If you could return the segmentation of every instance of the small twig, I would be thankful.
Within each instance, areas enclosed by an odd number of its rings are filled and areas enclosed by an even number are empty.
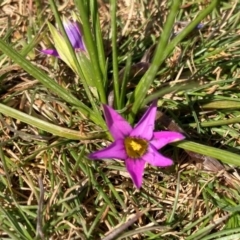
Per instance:
[[[131,218],[125,223],[121,224],[120,226],[116,228],[100,240],[111,240],[116,239],[116,237],[120,234],[135,222],[145,213],[150,210],[149,209],[149,208],[141,212],[138,212]]]
[[[38,177],[38,181],[40,192],[39,200],[38,204],[37,215],[37,220],[36,235],[37,239],[39,237],[42,239],[44,239],[44,234],[42,228],[42,214],[43,210],[44,196],[44,190],[42,178],[41,176]]]

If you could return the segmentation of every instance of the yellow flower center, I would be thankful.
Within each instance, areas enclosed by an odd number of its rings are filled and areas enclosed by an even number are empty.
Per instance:
[[[148,141],[147,141],[143,139],[131,137],[126,137],[124,140],[125,149],[128,156],[129,157],[133,159],[136,159],[141,157],[147,152],[148,146]]]

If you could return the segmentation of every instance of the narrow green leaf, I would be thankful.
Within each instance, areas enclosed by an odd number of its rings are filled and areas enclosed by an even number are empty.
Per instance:
[[[121,109],[124,108],[125,104],[126,92],[127,85],[129,78],[131,67],[132,60],[132,56],[128,56],[126,63],[126,64],[123,77],[121,86],[120,99]]]
[[[80,108],[83,114],[97,124],[101,125],[101,127],[105,129],[106,127],[105,123],[101,117],[89,108],[75,97],[68,91],[64,88],[57,84],[57,83],[41,70],[35,66],[29,61],[3,41],[0,38],[0,49],[15,62],[20,66],[27,72],[35,78],[39,80],[44,86],[48,88],[54,93],[69,103]]]
[[[66,46],[68,50],[70,53],[69,57],[73,59],[72,60],[68,59],[73,65],[75,67],[76,73],[80,76],[87,96],[90,102],[95,113],[98,117],[100,120],[101,118],[101,114],[100,110],[96,104],[96,103],[93,98],[92,94],[87,84],[87,82],[83,75],[81,67],[77,59],[75,51],[72,46],[70,41],[68,37],[62,22],[59,15],[55,2],[56,1],[50,0],[49,0],[51,7],[59,27],[61,34],[63,34],[64,39],[66,43]],[[101,96],[99,97],[105,97],[105,95],[103,91],[103,84],[96,84],[96,86]]]
[[[120,109],[120,101],[119,86],[118,61],[117,42],[117,21],[116,17],[117,7],[117,1],[113,0],[110,1],[111,23],[111,29],[112,47],[112,52],[113,70],[113,77],[114,95],[114,102],[116,109]]]
[[[166,56],[171,53],[168,50],[168,54],[166,54],[167,50],[166,48],[168,44],[169,40],[177,13],[179,9],[181,2],[180,0],[174,0],[173,2],[172,0],[172,5],[168,16],[159,42],[152,62],[149,69],[145,74],[138,84],[132,96],[131,101],[133,103],[131,116],[130,114],[129,119],[132,124],[137,113],[144,100],[148,90],[156,75],[159,68],[165,59],[165,55],[163,58],[163,54],[164,52]]]
[[[4,115],[12,117],[30,125],[34,126],[40,129],[53,134],[57,136],[75,140],[86,140],[100,138],[106,137],[106,133],[86,134],[82,134],[78,131],[73,130],[61,127],[58,126],[44,121],[37,118],[31,116],[25,113],[19,111],[7,106],[0,103],[0,113],[4,114]]]
[[[88,236],[89,237],[90,237],[94,229],[100,221],[102,216],[104,213],[104,212],[108,206],[108,204],[106,204],[102,206],[101,209],[97,215],[92,223],[90,228],[87,234]]]
[[[203,20],[215,7],[218,1],[219,0],[213,0],[209,6],[201,11],[195,19],[180,33],[169,43],[169,40],[174,23],[181,1],[176,0],[172,2],[172,6],[165,25],[159,42],[151,65],[149,69],[145,74],[137,86],[131,99],[132,104],[133,103],[131,116],[130,114],[129,118],[130,122],[133,122],[138,110],[141,106],[144,100],[148,90],[156,75],[159,68],[168,56],[173,50],[177,45],[180,42]]]
[[[86,9],[84,5],[84,1],[75,1],[76,6],[79,11],[80,15],[82,21],[85,44],[87,48],[90,58],[94,72],[95,80],[95,84],[99,92],[99,95],[102,103],[107,103],[106,93],[105,92],[103,78],[103,74],[101,71],[99,63],[99,59],[97,55],[96,42],[94,41],[96,41],[91,30],[92,30],[89,21],[88,15],[86,11]]]
[[[237,118],[226,119],[222,120],[208,121],[200,123],[200,127],[212,127],[217,126],[228,125],[236,123],[240,123],[240,117],[235,117]],[[192,123],[188,124],[185,124],[192,127],[197,127],[197,123]]]
[[[215,158],[225,163],[230,164],[237,166],[240,166],[240,155],[238,154],[232,153],[228,151],[217,148],[212,147],[197,143],[186,140],[182,141],[181,141],[170,144],[186,150],[187,150],[201,154],[211,157]]]
[[[84,52],[79,52],[75,55],[77,55],[78,62],[80,63],[83,74],[87,82],[88,86],[95,87],[94,76],[94,72],[92,68],[92,65],[90,60],[86,55]]]
[[[202,240],[216,240],[214,239],[223,240],[233,240],[240,239],[240,228],[234,228],[232,229],[227,229],[213,233],[201,239]]]
[[[57,29],[50,23],[48,23],[48,26],[52,36],[54,43],[54,45],[61,59],[76,73],[78,72],[78,67],[75,61],[74,60],[74,56],[73,58],[71,52],[69,49],[66,41]]]
[[[206,109],[232,109],[230,108],[235,109],[239,109],[240,107],[240,102],[238,101],[233,101],[235,100],[231,101],[226,100],[224,101],[214,101],[202,104],[201,103],[201,108]]]
[[[106,60],[104,47],[102,34],[101,29],[100,21],[99,19],[99,15],[97,15],[95,32],[96,38],[97,48],[99,63],[101,71],[103,74],[104,76],[106,65]]]

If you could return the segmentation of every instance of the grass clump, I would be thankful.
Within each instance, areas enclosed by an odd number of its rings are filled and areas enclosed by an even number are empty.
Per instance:
[[[175,10],[176,15],[168,19],[172,1],[151,2],[139,1],[117,1],[116,14],[112,11],[113,1],[84,1],[85,5],[58,3],[56,13],[47,1],[42,6],[39,1],[15,3],[11,5],[3,3],[1,22],[1,47],[8,46],[0,51],[0,140],[0,235],[2,239],[191,239],[240,239],[239,208],[240,195],[239,182],[239,113],[239,12],[240,4],[236,1],[219,1],[206,15],[197,27],[189,25],[211,5],[203,2],[184,3],[179,0]],[[108,101],[109,96],[116,86],[114,80],[127,88],[115,90],[115,107],[132,123],[141,116],[141,109],[155,98],[159,98],[159,109],[155,127],[162,130],[180,131],[186,134],[187,140],[164,148],[163,154],[174,159],[175,165],[166,169],[147,166],[144,176],[144,183],[140,191],[135,189],[122,161],[90,161],[86,154],[106,146],[111,142],[102,116],[100,102]],[[92,52],[91,63],[99,64],[96,78],[103,79],[103,87],[100,95],[96,94],[98,86],[93,86],[87,95],[82,79],[89,77],[81,71],[81,67],[72,69],[59,59],[46,57],[38,52],[43,48],[48,47],[52,44],[46,19],[55,25],[56,14],[69,18],[73,10],[78,17],[81,7],[85,8],[89,26],[97,43],[96,53]],[[80,13],[84,32],[86,33],[84,18]],[[165,23],[173,21],[171,28],[165,28]],[[161,36],[168,31],[170,36],[167,40]],[[112,41],[113,32],[116,38],[115,46]],[[147,82],[149,87],[142,91]],[[109,21],[116,16],[116,22]],[[96,63],[100,58],[105,62]],[[112,54],[112,45],[116,52]],[[102,40],[103,46],[100,50]]]

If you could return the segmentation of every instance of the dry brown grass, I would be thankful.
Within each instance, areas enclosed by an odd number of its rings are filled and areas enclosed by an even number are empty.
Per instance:
[[[198,161],[184,152],[171,148],[165,149],[164,153],[174,157],[176,164],[173,168],[161,171],[157,168],[148,167],[145,172],[143,188],[139,191],[133,189],[132,183],[122,163],[117,161],[91,162],[79,156],[82,151],[103,146],[99,140],[82,142],[70,141],[53,136],[36,128],[9,117],[0,115],[0,122],[0,192],[0,222],[0,237],[4,239],[10,236],[6,229],[12,231],[21,240],[24,236],[18,235],[13,223],[20,222],[32,238],[37,235],[45,234],[45,239],[98,239],[121,226],[125,235],[130,239],[180,239],[188,239],[198,233],[195,239],[201,239],[200,231],[206,227],[204,234],[217,232],[225,228],[230,229],[239,226],[238,210],[231,210],[230,208],[238,207],[239,198],[239,177],[237,168],[225,167],[220,171],[207,171],[207,162]],[[79,116],[77,111],[45,88],[2,54],[0,60],[0,102],[48,122],[80,131],[91,131],[96,128],[90,123]],[[168,11],[168,1],[136,1],[118,1],[119,35],[119,47],[129,39],[139,45],[136,61],[142,58],[146,50],[154,44],[161,33]],[[30,34],[37,35],[45,34],[45,26],[36,25],[38,13],[34,1],[8,1],[1,2],[0,15],[0,36],[19,50],[28,42],[28,31],[33,30]],[[43,69],[61,85],[73,91],[81,100],[84,95],[81,91],[81,85],[77,85],[72,72],[62,63],[49,61],[34,48],[27,56],[34,64]],[[109,4],[99,0],[101,23],[107,43],[109,33]],[[204,3],[194,4],[189,3],[181,6],[181,18],[190,21],[194,18],[191,8],[204,9]],[[179,57],[172,56],[167,62],[164,82],[169,80],[169,73],[174,70],[181,71],[177,68]],[[74,7],[73,1],[60,2],[59,12],[67,16]],[[51,10],[45,5],[44,19],[52,19]],[[136,217],[131,226],[125,226],[126,218]],[[225,22],[229,19],[236,9],[226,11]],[[38,48],[47,44],[44,38],[39,38]],[[130,49],[127,45],[119,50],[123,55]],[[238,77],[239,71],[235,70],[230,77]],[[238,132],[239,126],[235,126],[229,130]],[[220,78],[222,69],[217,72],[212,72]],[[43,217],[38,211],[43,204]],[[221,31],[227,30],[223,21]],[[13,217],[14,221],[7,219],[8,214]],[[219,60],[227,60],[228,54]],[[224,143],[231,142],[230,136]],[[212,21],[213,15],[205,21]],[[197,130],[192,130],[194,136]],[[110,49],[106,46],[107,54]],[[93,141],[96,146],[90,145]]]

